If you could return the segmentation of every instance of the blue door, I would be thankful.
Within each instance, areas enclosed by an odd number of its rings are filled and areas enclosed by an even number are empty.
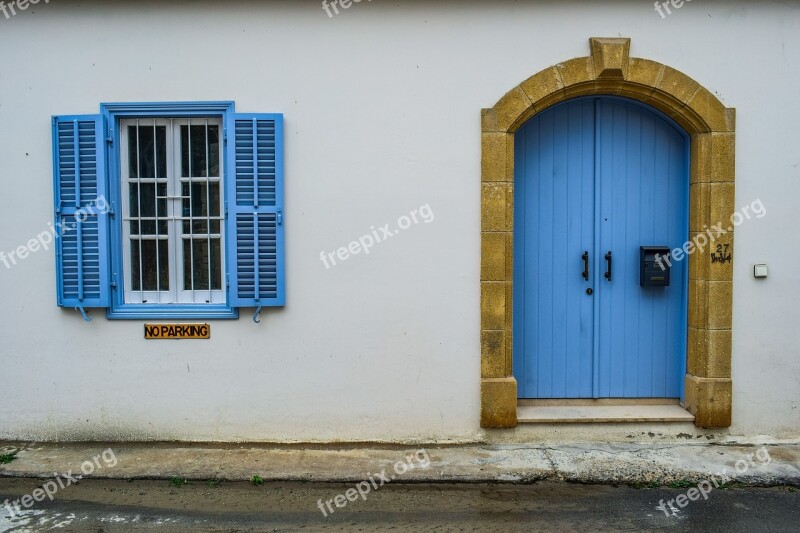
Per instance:
[[[681,396],[686,344],[686,262],[673,262],[669,287],[640,287],[640,246],[681,247],[688,237],[688,148],[685,134],[655,111],[638,103],[611,97],[574,99],[535,116],[517,132],[515,141],[514,328],[514,372],[521,398],[676,398]]]

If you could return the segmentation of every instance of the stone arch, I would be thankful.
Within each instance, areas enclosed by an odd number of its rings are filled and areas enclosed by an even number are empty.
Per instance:
[[[735,149],[735,110],[724,106],[712,93],[690,77],[668,66],[646,59],[629,57],[630,38],[591,38],[590,43],[591,55],[567,61],[540,71],[507,92],[492,108],[482,110],[481,201],[481,426],[488,428],[516,427],[517,387],[512,372],[512,337],[514,132],[531,117],[555,104],[580,96],[595,95],[615,95],[637,100],[655,107],[677,122],[691,137],[690,159],[690,237],[703,232],[705,228],[729,220],[734,211]],[[698,427],[730,427],[732,408],[731,352],[732,304],[732,262],[712,262],[710,248],[689,255],[687,371],[685,378],[685,407],[694,414]],[[733,250],[733,231],[716,238],[715,244],[726,244]]]

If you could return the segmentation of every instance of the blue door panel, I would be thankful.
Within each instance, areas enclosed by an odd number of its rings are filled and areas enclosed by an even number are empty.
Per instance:
[[[639,284],[639,246],[665,245],[671,248],[680,247],[687,238],[687,213],[688,181],[686,173],[686,145],[684,137],[666,121],[640,105],[613,99],[597,100],[598,132],[598,154],[597,189],[600,196],[599,231],[599,254],[612,253],[612,281],[603,280],[595,296],[599,299],[598,397],[680,397],[680,373],[686,333],[683,318],[686,261],[674,264],[670,288],[642,288]]]
[[[516,152],[536,155],[522,159],[515,169],[515,199],[527,208],[515,210],[515,265],[514,350],[531,356],[514,358],[515,371],[522,396],[551,398],[592,397],[592,347],[593,325],[592,300],[584,292],[593,282],[583,280],[581,254],[592,249],[594,238],[594,182],[585,178],[586,173],[592,174],[594,165],[594,109],[591,101],[583,100],[561,106],[530,121],[516,135]]]
[[[655,112],[639,104],[611,97],[577,99],[550,109],[530,120],[516,133],[514,267],[514,372],[522,398],[680,397],[685,356],[686,261],[673,264],[671,287],[642,289],[639,285],[639,246],[681,246],[688,236],[688,150],[685,135]],[[590,280],[584,280],[582,254],[590,252]],[[612,253],[612,278],[606,280],[606,252]]]

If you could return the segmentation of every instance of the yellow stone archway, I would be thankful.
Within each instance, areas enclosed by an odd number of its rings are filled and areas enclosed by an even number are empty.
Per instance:
[[[727,223],[734,211],[735,149],[735,110],[724,106],[711,92],[689,77],[671,67],[646,59],[629,57],[630,38],[591,38],[591,55],[557,64],[534,75],[510,90],[492,108],[482,110],[481,227],[481,426],[488,428],[516,427],[517,387],[512,372],[512,344],[514,132],[531,117],[553,105],[575,97],[590,95],[615,95],[638,100],[659,109],[683,127],[691,135],[690,196],[690,238],[719,222]],[[685,379],[685,407],[694,414],[698,427],[729,427],[731,423],[732,399],[731,361],[732,263],[711,262],[711,249],[689,255],[687,372]],[[716,239],[715,244],[726,244],[733,250],[733,232]]]

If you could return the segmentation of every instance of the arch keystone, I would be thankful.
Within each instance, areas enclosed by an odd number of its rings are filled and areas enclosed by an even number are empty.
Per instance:
[[[594,65],[594,69],[597,79],[627,79],[629,59],[630,43],[630,38],[590,38],[591,53]]]

